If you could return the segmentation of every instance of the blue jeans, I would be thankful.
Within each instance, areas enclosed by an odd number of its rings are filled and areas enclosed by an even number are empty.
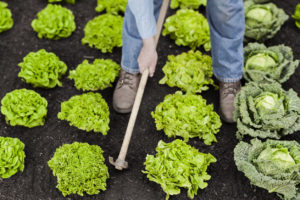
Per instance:
[[[206,9],[208,22],[210,26],[211,50],[213,62],[213,69],[215,77],[222,82],[234,82],[240,80],[242,77],[242,73],[244,60],[243,55],[243,42],[245,25],[245,21],[243,5],[243,0],[208,0]],[[142,46],[142,40],[138,32],[135,21],[135,18],[129,7],[127,7],[124,18],[123,33],[123,44],[121,65],[124,70],[130,73],[138,73],[139,71],[137,59]],[[157,20],[162,0],[154,0],[155,15]]]

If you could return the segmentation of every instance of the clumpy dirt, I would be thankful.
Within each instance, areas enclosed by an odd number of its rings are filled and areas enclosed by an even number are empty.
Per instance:
[[[154,154],[158,140],[171,141],[161,132],[156,131],[154,121],[150,114],[166,95],[174,93],[177,89],[157,84],[163,76],[161,69],[165,63],[168,55],[181,53],[189,49],[177,46],[167,37],[161,37],[158,48],[159,59],[155,76],[149,79],[134,131],[127,159],[131,168],[121,172],[114,169],[108,162],[108,155],[117,157],[127,125],[129,116],[117,114],[112,108],[112,100],[113,88],[109,88],[100,92],[108,103],[110,108],[110,130],[107,136],[97,133],[87,133],[69,125],[66,121],[58,121],[57,114],[60,110],[60,103],[81,92],[77,91],[66,75],[63,79],[63,86],[48,90],[34,89],[48,100],[48,113],[45,125],[30,129],[22,127],[13,127],[6,125],[4,116],[0,114],[0,136],[17,137],[25,143],[26,167],[23,173],[19,173],[8,179],[0,181],[0,200],[48,200],[79,199],[92,200],[100,199],[109,200],[163,200],[166,196],[158,184],[149,181],[141,171],[144,167],[143,163],[147,154]],[[38,38],[30,25],[37,12],[47,5],[46,0],[28,0],[24,1],[18,0],[6,1],[12,11],[14,20],[14,27],[10,30],[0,34],[0,98],[2,99],[6,93],[16,89],[24,88],[33,89],[33,88],[20,80],[17,76],[19,69],[17,65],[29,52],[38,50],[43,48],[56,54],[68,65],[69,69],[73,69],[87,57],[100,58],[110,58],[120,63],[121,53],[121,48],[115,49],[112,54],[103,54],[97,50],[81,45],[81,41],[85,24],[98,14],[93,10],[96,6],[96,1],[89,1],[77,0],[75,5],[63,4],[74,12],[76,19],[77,29],[69,38],[56,41]],[[105,151],[104,155],[109,168],[110,178],[107,182],[107,190],[97,195],[81,197],[76,195],[65,197],[56,189],[57,182],[47,164],[56,149],[63,144],[76,142],[75,141],[98,145]],[[269,194],[266,190],[250,185],[249,181],[242,173],[237,170],[233,160],[233,150],[238,141],[235,137],[236,125],[224,124],[217,136],[218,142],[210,146],[205,146],[201,140],[193,139],[188,142],[202,152],[214,154],[218,161],[210,166],[208,171],[212,178],[208,183],[208,187],[199,191],[195,199],[216,200],[280,200],[275,194]],[[292,48],[296,58],[300,60],[300,31],[296,27],[291,17],[274,38],[266,42],[267,45],[275,45],[284,43]],[[284,85],[284,89],[293,88],[300,96],[300,68]],[[218,91],[211,89],[202,94],[207,101],[215,105],[215,110],[218,110]],[[274,2],[290,15],[294,12],[297,0]],[[182,194],[169,198],[173,200],[187,200],[186,190],[182,190]],[[299,132],[282,139],[300,141]],[[170,10],[168,16],[175,12]]]

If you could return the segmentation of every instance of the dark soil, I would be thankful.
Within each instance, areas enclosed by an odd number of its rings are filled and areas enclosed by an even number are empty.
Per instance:
[[[158,184],[149,181],[141,171],[144,167],[143,163],[147,154],[154,154],[156,146],[159,140],[170,141],[163,133],[156,131],[154,121],[150,114],[166,95],[173,93],[177,90],[157,83],[163,76],[161,69],[165,63],[168,55],[181,53],[188,50],[188,48],[177,47],[168,37],[162,37],[158,47],[159,59],[155,76],[149,79],[134,131],[127,159],[131,168],[121,172],[114,169],[108,162],[108,155],[117,157],[127,125],[129,116],[117,114],[112,108],[112,101],[113,87],[100,92],[110,106],[110,130],[107,136],[97,133],[87,133],[69,125],[66,121],[58,121],[57,114],[60,110],[60,104],[74,95],[82,93],[75,89],[73,82],[64,77],[63,86],[51,90],[35,89],[39,93],[49,101],[47,120],[44,126],[29,129],[22,127],[13,127],[6,125],[4,116],[0,115],[0,136],[18,137],[25,143],[26,163],[24,172],[7,179],[0,181],[0,200],[31,200],[94,199],[117,200],[163,200],[166,196]],[[14,27],[10,30],[0,34],[0,100],[6,93],[15,89],[24,88],[33,89],[33,88],[20,80],[17,76],[19,69],[17,65],[29,52],[38,50],[43,48],[56,54],[68,65],[69,69],[74,69],[86,56],[97,58],[110,58],[120,63],[121,49],[115,49],[112,54],[102,54],[97,50],[81,45],[81,40],[85,24],[98,14],[93,10],[96,6],[96,1],[90,1],[78,0],[75,5],[64,5],[73,11],[76,17],[77,28],[71,37],[57,41],[43,39],[39,39],[31,27],[31,23],[37,12],[46,6],[46,0],[12,0],[7,1],[12,12],[14,20]],[[106,191],[98,195],[81,197],[76,195],[65,198],[56,188],[57,182],[47,164],[57,148],[66,143],[72,143],[76,141],[99,145],[105,151],[104,155],[109,168],[110,178],[107,182],[108,186]],[[199,191],[195,199],[216,200],[267,200],[280,199],[274,194],[269,194],[266,190],[252,186],[247,178],[237,170],[233,160],[233,150],[238,141],[235,137],[236,125],[230,125],[224,123],[217,137],[219,142],[209,146],[204,145],[202,141],[194,139],[188,143],[205,153],[211,153],[219,160],[208,168],[212,177],[207,188]],[[294,20],[290,18],[276,37],[265,43],[269,45],[285,44],[293,48],[295,58],[300,59],[300,32],[294,24]],[[285,89],[292,88],[300,95],[300,68],[296,72],[284,86]],[[276,4],[291,15],[299,0],[289,0],[287,1],[277,1]],[[212,89],[202,94],[207,101],[214,104],[218,111],[218,92]],[[170,198],[174,200],[181,200],[188,199],[184,189],[181,194]],[[300,141],[299,132],[282,139]],[[170,16],[174,11],[169,11]]]

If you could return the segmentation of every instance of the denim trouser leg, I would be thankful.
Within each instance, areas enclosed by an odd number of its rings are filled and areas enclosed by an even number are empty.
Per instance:
[[[213,68],[214,74],[219,81],[226,82],[234,82],[240,80],[242,77],[243,64],[244,60],[243,55],[243,42],[245,25],[245,21],[243,5],[243,0],[207,0],[207,17],[210,27],[210,36],[211,40],[213,64]]]
[[[122,69],[130,73],[139,73],[139,68],[137,60],[141,49],[142,47],[142,39],[139,34],[136,24],[136,21],[134,16],[132,12],[129,7],[130,6],[127,6],[124,18],[123,27],[122,37],[123,39],[122,56],[121,65]],[[156,20],[157,20],[162,2],[162,0],[154,0],[154,13]]]

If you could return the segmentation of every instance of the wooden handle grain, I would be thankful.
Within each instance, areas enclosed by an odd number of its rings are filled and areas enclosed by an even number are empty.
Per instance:
[[[118,160],[122,160],[125,161],[126,156],[131,138],[133,130],[142,99],[145,88],[149,74],[149,69],[147,68],[143,73],[140,82],[136,96],[127,128],[122,145],[119,156],[118,155]],[[160,11],[159,17],[157,23],[157,33],[155,36],[155,45],[157,46],[166,14],[168,9],[169,4],[169,0],[163,0],[163,2]]]

